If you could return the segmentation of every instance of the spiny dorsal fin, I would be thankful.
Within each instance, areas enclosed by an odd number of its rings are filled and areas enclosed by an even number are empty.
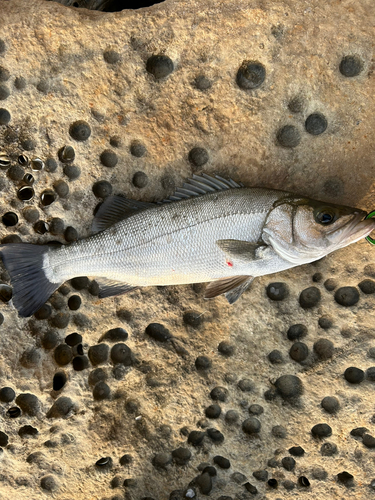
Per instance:
[[[200,176],[193,174],[193,178],[183,184],[182,188],[177,188],[174,194],[162,202],[170,202],[177,201],[214,192],[221,191],[233,188],[239,188],[244,186],[237,183],[231,179],[227,180],[217,175],[214,177],[204,173]]]
[[[92,226],[92,231],[97,232],[101,231],[126,218],[132,215],[137,211],[147,209],[155,206],[156,204],[132,200],[120,195],[113,195],[105,199],[95,216]]]

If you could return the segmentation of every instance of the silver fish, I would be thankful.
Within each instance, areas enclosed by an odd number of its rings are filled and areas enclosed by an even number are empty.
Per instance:
[[[1,245],[0,251],[4,264],[10,275],[13,292],[13,303],[22,317],[32,315],[63,282],[77,276],[93,276],[100,285],[100,297],[114,296],[145,286],[186,284],[200,282],[209,282],[205,295],[208,299],[224,293],[230,303],[234,303],[248,287],[255,277],[273,273],[317,260],[331,252],[355,242],[369,234],[375,227],[375,219],[363,220],[367,213],[358,209],[328,204],[278,190],[244,187],[233,181],[205,175],[195,176],[164,203],[156,204],[134,201],[121,196],[112,196],[106,199],[98,211],[93,224],[94,236],[57,248],[47,245],[17,244]]]

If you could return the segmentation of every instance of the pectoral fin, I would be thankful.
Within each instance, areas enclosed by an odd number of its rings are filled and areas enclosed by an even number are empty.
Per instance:
[[[261,254],[261,250],[268,247],[264,245],[255,244],[250,242],[238,240],[230,239],[223,240],[217,240],[216,243],[218,247],[231,257],[234,258],[251,261],[262,258]]]
[[[251,276],[234,276],[232,277],[219,279],[208,284],[205,291],[205,298],[212,298],[225,293],[227,299],[230,304],[234,303],[250,285],[254,278]]]

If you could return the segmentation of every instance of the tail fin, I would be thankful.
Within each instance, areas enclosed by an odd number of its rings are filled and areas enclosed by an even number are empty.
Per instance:
[[[48,261],[45,257],[47,252],[51,250],[47,245],[42,245],[24,244],[20,243],[18,244],[8,244],[0,246],[0,253],[4,264],[10,276],[13,293],[12,300],[21,317],[26,317],[30,316],[39,309],[56,289],[60,286],[60,282],[52,282],[47,278],[48,274],[52,275],[52,271],[48,273],[49,266]]]

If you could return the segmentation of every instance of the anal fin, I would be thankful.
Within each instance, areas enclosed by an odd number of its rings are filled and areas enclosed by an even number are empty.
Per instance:
[[[208,284],[205,291],[205,298],[213,298],[219,295],[225,294],[227,299],[229,303],[234,303],[248,287],[254,279],[252,276],[232,276],[234,277],[223,278],[219,279]]]
[[[95,279],[99,286],[99,298],[103,298],[120,295],[130,292],[138,288],[138,287],[122,282],[118,282],[118,281],[100,277]]]

